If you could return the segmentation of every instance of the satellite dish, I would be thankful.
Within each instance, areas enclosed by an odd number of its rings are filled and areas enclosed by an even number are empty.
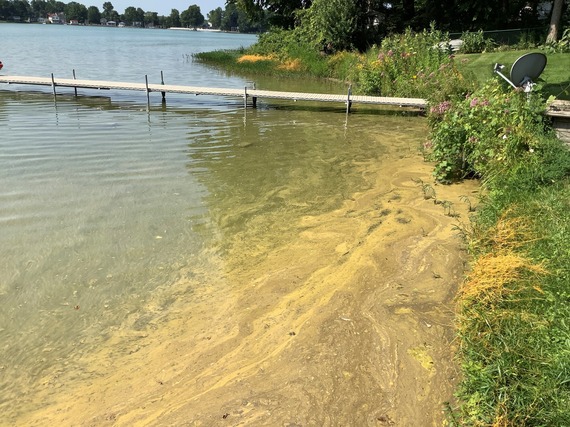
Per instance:
[[[498,74],[510,84],[513,88],[523,87],[526,92],[530,92],[534,83],[533,81],[537,79],[543,71],[547,63],[547,59],[545,55],[541,53],[528,53],[518,58],[514,63],[511,69],[510,76],[510,80],[499,71],[504,68],[504,65],[499,64],[495,64],[494,68],[494,72]]]
[[[523,86],[528,80],[533,81],[537,79],[543,71],[547,63],[547,59],[545,55],[541,53],[529,53],[518,58],[513,65],[510,73],[512,82],[517,86]]]

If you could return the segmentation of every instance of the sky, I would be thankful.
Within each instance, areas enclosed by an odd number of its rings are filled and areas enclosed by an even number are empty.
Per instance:
[[[78,1],[88,7],[92,5],[97,6],[101,12],[105,1],[110,1],[117,12],[122,14],[126,8],[131,6],[142,9],[146,12],[157,12],[159,16],[169,16],[172,9],[176,9],[181,13],[190,6],[195,4],[199,6],[205,18],[209,12],[219,7],[225,10],[225,0],[98,0],[91,0],[89,1]]]

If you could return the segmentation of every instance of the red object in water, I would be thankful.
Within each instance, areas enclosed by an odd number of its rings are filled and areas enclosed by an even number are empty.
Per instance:
[[[0,71],[3,67],[3,65],[1,61],[0,62]]]

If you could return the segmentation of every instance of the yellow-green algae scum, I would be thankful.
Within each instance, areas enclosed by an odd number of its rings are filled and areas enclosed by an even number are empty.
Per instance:
[[[444,421],[444,402],[451,400],[457,372],[453,362],[453,299],[463,274],[465,253],[453,225],[468,219],[464,195],[476,200],[476,182],[444,187],[433,184],[430,164],[424,162],[417,149],[426,135],[425,123],[417,119],[389,118],[399,125],[381,135],[366,133],[371,145],[389,142],[386,153],[379,159],[355,161],[349,167],[369,184],[361,192],[344,195],[344,201],[335,209],[307,215],[284,216],[287,211],[251,217],[243,232],[224,235],[225,246],[211,256],[219,266],[219,273],[182,270],[178,282],[154,295],[141,312],[131,313],[96,353],[85,356],[80,369],[61,370],[44,378],[35,398],[43,407],[23,412],[18,422],[24,425],[88,425],[107,426],[182,425],[198,426],[237,425],[441,425]],[[292,190],[278,187],[258,204],[265,203]],[[232,215],[219,211],[218,223],[231,222]],[[445,206],[428,197],[423,183],[430,183],[430,193]],[[304,180],[310,185],[310,170]]]

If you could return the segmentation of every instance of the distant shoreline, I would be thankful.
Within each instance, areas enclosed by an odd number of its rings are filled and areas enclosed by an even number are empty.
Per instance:
[[[222,32],[222,30],[218,29],[208,29],[196,28],[176,27],[170,27],[167,29],[171,30],[175,30],[192,31],[212,32]]]
[[[156,27],[152,28],[140,27],[127,26],[123,27],[118,26],[110,26],[98,24],[71,24],[67,23],[63,24],[56,24],[36,22],[16,22],[6,21],[0,20],[0,24],[31,24],[42,25],[71,26],[87,26],[91,27],[93,26],[97,27],[120,28],[130,28],[153,29],[160,29],[177,30],[188,31],[211,32],[215,32],[238,33],[235,31],[224,31],[220,29],[189,28],[183,27],[174,27],[164,28]]]

